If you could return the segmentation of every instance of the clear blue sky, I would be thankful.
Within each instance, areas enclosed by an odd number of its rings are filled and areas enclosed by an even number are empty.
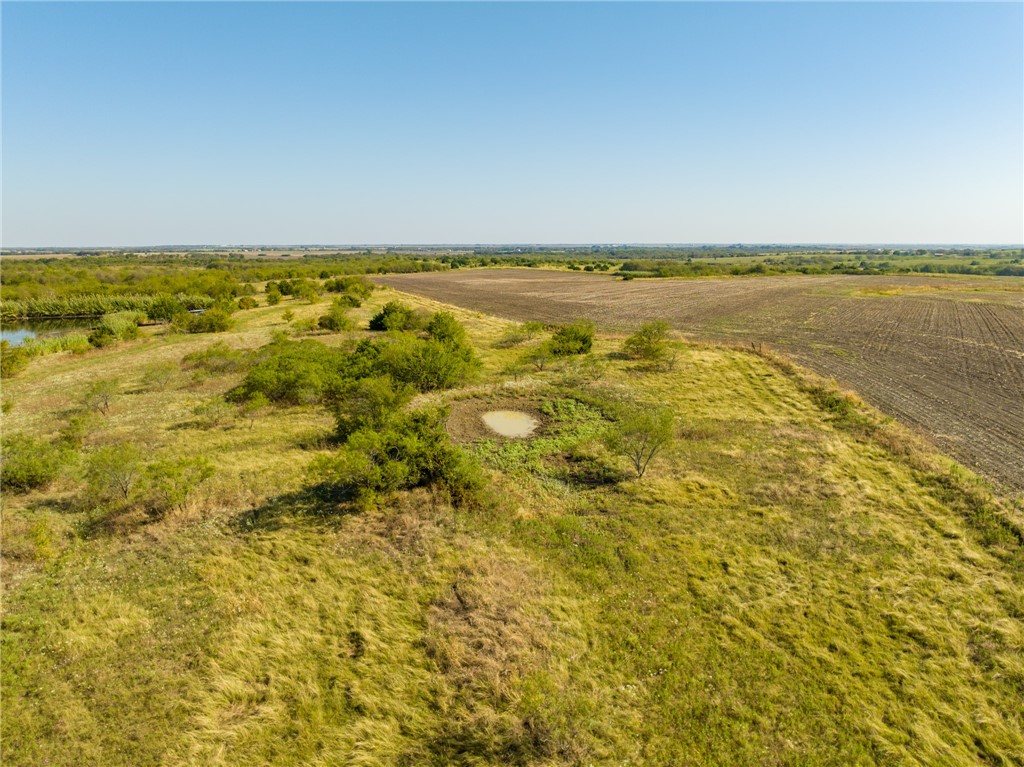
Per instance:
[[[455,4],[259,3],[3,3],[3,243],[6,247],[265,243],[683,242],[1020,243],[1024,237],[1024,6],[1020,3],[584,3]]]

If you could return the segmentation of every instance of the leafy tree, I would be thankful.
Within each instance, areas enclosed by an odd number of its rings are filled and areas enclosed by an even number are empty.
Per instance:
[[[120,382],[115,379],[101,379],[88,384],[82,395],[81,403],[85,409],[98,412],[106,415],[120,389]]]
[[[523,360],[524,362],[532,365],[538,372],[542,372],[552,361],[554,356],[549,343],[545,343],[526,354]]]
[[[282,299],[282,294],[278,290],[275,289],[267,291],[266,295],[267,305],[274,306],[280,303]]]
[[[87,458],[85,476],[89,489],[95,497],[105,500],[113,498],[123,502],[128,502],[143,473],[142,457],[138,448],[130,443],[120,443],[99,448]]]
[[[243,351],[232,348],[222,341],[217,341],[205,349],[187,354],[182,358],[181,365],[184,369],[210,375],[221,375],[240,371],[246,365],[246,355]]]
[[[674,418],[672,412],[666,408],[645,408],[635,407],[625,411],[605,435],[605,444],[611,452],[627,458],[636,472],[638,478],[642,478],[652,460],[673,442],[675,434]]]
[[[260,393],[273,403],[290,405],[311,404],[322,401],[329,392],[340,389],[347,377],[347,367],[348,359],[345,352],[312,340],[295,341],[277,340],[259,350],[256,362],[241,384],[229,393],[229,398],[235,401],[245,401]]]
[[[149,318],[158,322],[170,322],[177,316],[186,312],[186,307],[184,303],[176,297],[169,295],[161,295],[156,298],[150,306],[146,309],[146,313]]]
[[[291,309],[286,309],[282,314],[282,319],[287,323],[291,323],[295,316],[295,312]]]
[[[164,362],[152,365],[147,368],[142,377],[141,382],[146,388],[158,390],[163,390],[167,388],[178,373],[178,366],[171,362]]]
[[[257,301],[250,296],[244,296],[238,299],[238,308],[241,310],[249,310],[257,307],[258,305]]]
[[[595,329],[593,323],[587,320],[578,320],[570,324],[557,328],[550,341],[550,351],[555,356],[567,356],[590,353],[592,346]]]
[[[182,313],[176,316],[173,322],[174,328],[187,333],[204,333],[221,332],[229,330],[234,326],[234,320],[226,310],[218,306],[214,306],[199,314]]]

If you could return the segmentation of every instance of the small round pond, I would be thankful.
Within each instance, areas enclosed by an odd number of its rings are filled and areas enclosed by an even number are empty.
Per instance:
[[[530,436],[539,424],[537,420],[528,414],[520,411],[503,410],[485,412],[481,417],[484,423],[492,430],[498,434],[505,437],[521,438]]]

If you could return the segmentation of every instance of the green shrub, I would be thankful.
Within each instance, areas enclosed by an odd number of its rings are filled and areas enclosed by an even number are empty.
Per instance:
[[[197,419],[197,425],[202,428],[211,429],[220,426],[234,415],[235,409],[223,398],[219,396],[210,399],[194,407],[192,411]]]
[[[328,313],[320,317],[318,321],[318,327],[335,332],[349,330],[353,328],[354,324],[347,314],[349,306],[343,299],[335,299]]]
[[[218,341],[205,349],[185,355],[180,363],[183,369],[191,371],[197,371],[210,375],[220,375],[237,372],[244,368],[247,360],[246,354],[242,351],[232,348],[222,341]]]
[[[108,327],[104,326],[99,326],[91,331],[88,337],[89,344],[96,348],[104,348],[113,345],[118,341],[116,333]]]
[[[667,353],[667,340],[670,327],[668,323],[660,320],[643,323],[639,329],[623,343],[623,353],[630,358],[652,361],[656,361],[665,357]]]
[[[228,395],[233,401],[245,401],[259,393],[273,403],[295,405],[321,402],[329,392],[341,389],[346,378],[346,353],[313,340],[294,341],[277,340],[262,348],[257,354],[257,361],[247,374],[243,382]]]
[[[81,402],[84,409],[101,413],[106,415],[120,389],[120,383],[115,379],[102,379],[89,383],[82,393]]]
[[[464,343],[443,343],[434,339],[420,339],[410,336],[404,336],[383,347],[380,353],[380,370],[389,374],[397,381],[410,384],[422,392],[450,388],[464,384],[476,372],[480,364],[470,346]]]
[[[95,428],[97,417],[93,411],[79,410],[71,413],[65,426],[60,430],[58,440],[60,444],[76,449],[81,447],[86,437],[90,435]]]
[[[538,322],[530,321],[519,325],[514,325],[507,328],[495,344],[496,348],[507,348],[519,345],[535,338],[543,329],[543,324]]]
[[[363,429],[377,430],[383,428],[388,420],[400,413],[412,398],[416,390],[407,384],[397,383],[388,375],[352,381],[339,392],[334,402],[333,409],[336,421],[336,433],[339,439],[345,439],[352,434]]]
[[[145,473],[148,487],[147,510],[152,516],[162,516],[172,509],[184,510],[188,502],[200,485],[212,477],[215,472],[213,465],[204,456],[160,461],[145,466]]]
[[[267,305],[274,306],[280,303],[282,299],[282,294],[278,290],[275,289],[267,291],[266,295]]]
[[[555,356],[566,356],[589,353],[592,348],[595,329],[593,323],[587,320],[578,320],[570,324],[557,329],[550,340],[549,346],[551,353]]]
[[[92,499],[103,502],[115,500],[121,503],[128,503],[143,474],[142,456],[139,449],[131,443],[119,443],[99,448],[88,456],[86,463],[85,477],[89,494]]]
[[[256,308],[258,306],[258,302],[250,296],[244,296],[239,298],[237,304],[239,310],[248,310]]]
[[[623,410],[616,422],[605,435],[605,444],[612,453],[627,458],[636,473],[638,479],[643,477],[651,461],[671,443],[675,436],[675,427],[673,413],[668,408],[632,406]]]
[[[164,362],[160,363],[156,363],[148,367],[143,374],[141,380],[142,385],[148,389],[155,390],[163,390],[167,388],[174,379],[178,372],[178,366],[171,362]]]
[[[27,367],[31,356],[24,348],[12,346],[7,340],[0,341],[0,378],[10,378],[16,375]]]
[[[181,314],[187,313],[187,308],[184,302],[173,296],[164,295],[158,297],[147,307],[146,312],[147,316],[152,320],[159,322],[170,322],[176,317]]]
[[[221,332],[229,330],[234,326],[234,321],[227,311],[219,307],[212,307],[199,314],[180,313],[173,320],[174,328],[182,332],[191,333],[204,333]]]
[[[462,450],[451,444],[444,429],[444,413],[439,411],[419,411],[391,418],[383,429],[365,428],[351,434],[344,445],[335,455],[318,457],[311,464],[307,474],[313,481],[365,507],[374,506],[383,495],[402,489],[426,486],[442,489],[456,506],[468,506],[478,502],[484,484],[483,475]]]
[[[467,335],[465,329],[450,312],[438,312],[433,314],[426,328],[428,335],[437,341],[447,344],[467,344]]]
[[[6,492],[21,493],[48,485],[58,475],[62,461],[61,451],[47,442],[35,439],[27,435],[16,433],[10,435],[4,434],[0,440],[0,487]]]
[[[327,280],[323,285],[324,290],[334,293],[341,293],[350,295],[357,300],[369,298],[373,289],[373,285],[364,278],[356,276],[348,276]]]
[[[417,329],[416,315],[411,307],[396,301],[390,301],[369,321],[369,329],[376,331],[394,331],[413,330]]]

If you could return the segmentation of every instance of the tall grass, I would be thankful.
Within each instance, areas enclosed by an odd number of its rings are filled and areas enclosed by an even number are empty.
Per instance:
[[[62,335],[43,338],[34,338],[25,342],[22,347],[29,356],[34,357],[54,353],[68,351],[78,353],[84,352],[91,348],[87,334],[79,332],[75,332]]]
[[[53,298],[35,298],[24,300],[5,300],[0,303],[0,317],[7,319],[94,317],[126,311],[147,313],[152,306],[161,299],[161,295],[126,294],[120,295],[80,294]],[[205,309],[214,303],[213,299],[208,296],[179,294],[177,298],[189,309]]]

